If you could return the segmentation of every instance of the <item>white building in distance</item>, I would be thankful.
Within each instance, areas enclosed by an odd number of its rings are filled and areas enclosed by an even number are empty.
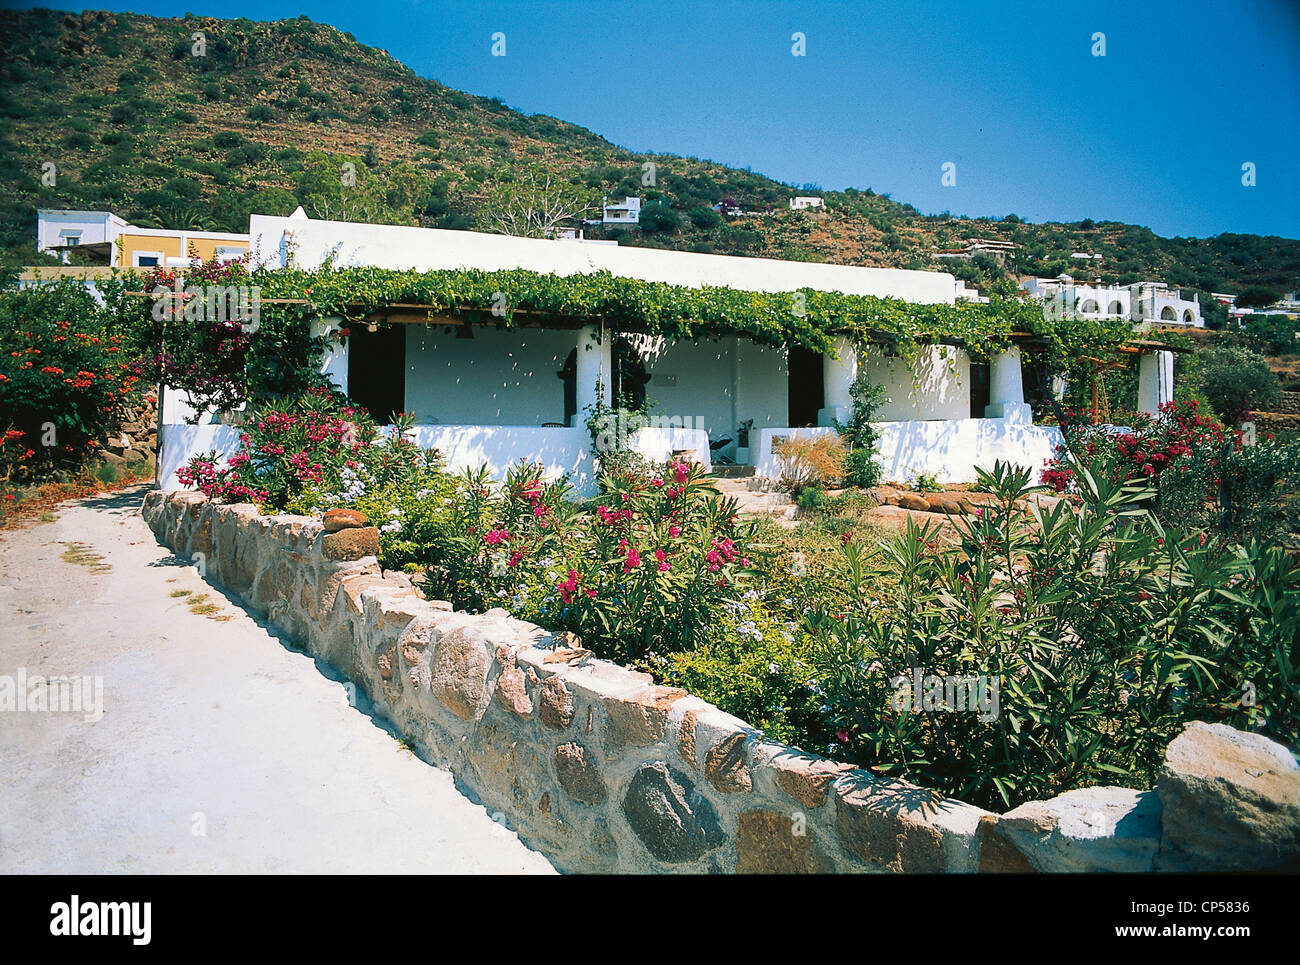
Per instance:
[[[1125,286],[1108,286],[1076,282],[1069,274],[1063,274],[1054,279],[1032,278],[1022,281],[1021,287],[1037,300],[1043,302],[1048,310],[1096,319],[1122,317],[1137,323],[1179,324],[1200,327],[1205,326],[1197,295],[1185,300],[1179,290],[1159,282],[1140,282]]]
[[[603,207],[602,223],[608,225],[634,225],[639,223],[639,217],[641,206],[641,199],[637,197],[624,197],[622,202],[611,202],[606,200]]]

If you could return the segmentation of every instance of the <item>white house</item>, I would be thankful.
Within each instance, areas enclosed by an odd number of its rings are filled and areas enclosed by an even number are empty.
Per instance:
[[[610,225],[631,225],[638,224],[642,200],[638,197],[624,197],[622,202],[610,202],[607,198],[603,206],[602,224]]]
[[[813,208],[820,208],[824,206],[823,198],[819,197],[795,197],[790,199],[789,204],[791,210],[803,210]]]
[[[1032,278],[1022,281],[1021,287],[1037,300],[1044,303],[1048,311],[1099,319],[1104,318],[1123,317],[1137,323],[1177,324],[1203,327],[1204,323],[1197,295],[1185,300],[1179,291],[1159,282],[1141,282],[1126,286],[1110,286],[1076,282],[1069,274],[1063,274],[1054,279]]]
[[[632,447],[655,459],[686,452],[703,462],[748,462],[761,477],[781,475],[772,447],[784,436],[830,432],[852,412],[851,387],[861,366],[889,398],[878,412],[884,478],[897,480],[922,471],[946,481],[972,481],[976,468],[1000,459],[1038,468],[1061,440],[1056,428],[1035,426],[1024,398],[1019,347],[1014,345],[984,366],[975,366],[961,345],[939,344],[924,348],[914,366],[874,344],[858,355],[848,338],[837,338],[834,355],[762,343],[730,333],[685,342],[605,330],[602,320],[575,316],[569,324],[474,324],[414,307],[374,308],[341,338],[342,318],[319,317],[316,330],[331,339],[321,372],[377,415],[398,410],[415,414],[420,444],[440,449],[454,469],[486,463],[497,473],[521,457],[541,462],[552,473],[569,472],[580,494],[594,491],[592,441],[583,421],[598,399],[611,403],[613,382],[640,388],[657,424],[633,434]],[[400,270],[519,269],[562,276],[608,271],[616,276],[689,287],[715,286],[774,294],[810,288],[856,295],[889,296],[920,304],[954,304],[955,286],[951,274],[700,254],[647,248],[592,246],[463,231],[252,216],[249,231],[254,258],[267,267],[371,266]],[[193,451],[233,451],[238,432],[227,425],[164,426],[163,485],[175,488],[174,471]],[[1153,406],[1170,397],[1172,385],[1155,383]],[[738,446],[741,426],[748,427],[748,446]],[[985,373],[976,392],[973,368]]]
[[[109,246],[108,251],[120,234],[130,226],[125,220],[110,212],[61,209],[37,209],[37,251],[52,251],[61,256],[63,261],[68,261],[68,249],[84,245]]]

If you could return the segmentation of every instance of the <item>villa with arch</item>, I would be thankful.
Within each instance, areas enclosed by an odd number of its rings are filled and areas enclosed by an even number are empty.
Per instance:
[[[1076,312],[1079,316],[1092,318],[1123,317],[1136,323],[1175,324],[1204,327],[1198,295],[1193,293],[1191,300],[1183,298],[1181,292],[1160,282],[1140,282],[1125,286],[1107,286],[1078,283],[1067,273],[1052,279],[1032,278],[1021,282],[1021,288],[1043,303],[1046,311],[1064,313]]]

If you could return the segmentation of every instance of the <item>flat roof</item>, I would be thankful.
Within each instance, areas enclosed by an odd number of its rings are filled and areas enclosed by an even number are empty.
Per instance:
[[[291,232],[295,264],[306,269],[318,267],[332,256],[335,266],[369,266],[399,270],[526,270],[563,276],[607,271],[616,276],[688,287],[712,286],[759,292],[791,292],[802,288],[881,297],[890,296],[921,304],[953,304],[955,276],[942,272],[863,267],[687,252],[632,246],[576,245],[570,242],[477,232],[253,215],[250,219],[250,244],[255,264],[279,267],[285,231]]]

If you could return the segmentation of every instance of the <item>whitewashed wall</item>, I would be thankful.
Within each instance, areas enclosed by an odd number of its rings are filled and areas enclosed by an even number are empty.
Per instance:
[[[865,369],[871,381],[884,387],[889,400],[877,410],[876,417],[882,421],[941,420],[962,420],[970,418],[970,359],[965,351],[951,346],[928,346],[921,349],[914,373],[905,360],[897,357],[887,357],[879,348],[869,347],[859,361],[860,370]]]
[[[885,481],[906,482],[918,473],[933,475],[940,483],[967,483],[976,481],[975,467],[991,469],[997,460],[1035,469],[1034,483],[1044,461],[1056,456],[1056,447],[1064,442],[1058,427],[1012,424],[1002,419],[966,419],[948,421],[914,421],[879,423],[874,426],[880,433],[879,460]]]
[[[753,418],[755,431],[766,426],[784,426],[788,421],[787,361],[784,349],[759,345],[747,339],[728,337],[719,339],[671,343],[650,339],[640,343],[651,379],[646,388],[651,417],[679,419],[686,425],[704,429],[714,441],[729,436],[734,442],[724,451],[733,458],[739,423]]]
[[[579,338],[576,330],[513,329],[504,331],[476,326],[473,339],[459,338],[439,326],[407,325],[405,408],[415,414],[418,423],[454,425],[535,426],[564,420],[564,383],[557,375]]]
[[[162,424],[159,438],[158,471],[161,490],[174,491],[187,488],[176,476],[176,471],[186,465],[194,457],[216,450],[218,465],[224,465],[226,460],[239,450],[241,430],[237,427],[221,424],[188,425],[184,424]]]
[[[934,476],[940,483],[971,483],[977,479],[976,467],[991,470],[996,460],[1035,469],[1034,482],[1045,461],[1056,456],[1056,447],[1064,442],[1057,427],[1012,424],[1002,419],[966,419],[958,420],[885,422],[872,424],[880,434],[877,462],[882,466],[882,481],[906,483],[920,473]],[[812,437],[836,433],[832,427],[765,430],[759,434],[759,449],[756,462],[756,475],[777,480],[783,475],[781,463],[772,450],[774,438],[797,436]]]

